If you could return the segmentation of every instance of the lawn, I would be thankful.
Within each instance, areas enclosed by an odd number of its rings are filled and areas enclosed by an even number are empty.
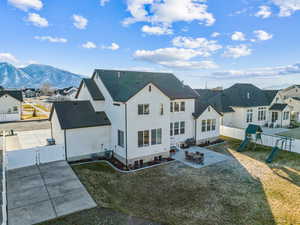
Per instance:
[[[300,225],[300,154],[288,152],[281,152],[272,164],[263,163],[271,148],[259,146],[255,151],[249,150],[240,154],[235,151],[240,142],[228,138],[228,144],[213,147],[212,150],[231,155],[233,160],[220,163],[200,169],[190,168],[178,162],[129,174],[121,174],[116,172],[107,165],[102,163],[95,163],[73,166],[74,170],[99,206],[109,208],[121,213],[146,219],[168,225],[290,225]],[[59,219],[42,224],[45,225],[69,225],[73,224],[80,225],[90,224],[97,225],[107,224],[99,219],[106,218],[102,214],[93,213],[89,210],[63,217]]]
[[[288,131],[277,134],[278,135],[289,137],[297,139],[300,139],[300,128],[294,128],[296,129],[292,129]]]

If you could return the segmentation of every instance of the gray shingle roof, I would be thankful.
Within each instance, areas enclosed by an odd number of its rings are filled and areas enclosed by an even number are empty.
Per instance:
[[[193,89],[186,85],[183,85],[181,81],[176,78],[173,74],[167,73],[144,72],[130,71],[103,70],[102,70],[95,70],[93,77],[99,76],[112,97],[114,101],[126,102],[127,101],[148,84],[152,83],[156,86],[166,95],[171,99],[185,99],[196,98],[197,95]]]
[[[255,86],[251,84],[243,83],[238,83],[229,88],[222,91],[218,91],[218,93],[213,95],[212,97],[206,100],[206,103],[211,104],[214,108],[220,112],[234,112],[233,107],[249,107],[266,106],[270,105],[270,104],[277,93],[277,91],[262,90]],[[211,91],[207,93],[211,94]]]
[[[70,129],[90,127],[103,126],[111,125],[111,123],[107,116],[104,112],[95,112],[92,105],[91,105],[90,101],[68,101],[64,102],[58,102],[54,103],[51,111],[50,120],[51,120],[53,113],[54,109],[56,111],[60,125],[62,129]]]
[[[219,111],[218,110],[217,111],[215,107],[210,104],[204,102],[199,98],[198,97],[195,101],[195,113],[193,113],[193,116],[197,118],[202,115],[203,112],[210,106],[216,110],[216,112],[220,114],[221,115]]]
[[[7,94],[16,99],[22,102],[23,100],[23,98],[22,91],[18,90],[2,90],[4,91],[0,91],[0,97],[1,97],[6,94]]]
[[[83,78],[78,91],[75,98],[78,98],[79,93],[81,90],[83,84],[85,84],[91,96],[94,101],[101,100],[105,100],[104,96],[103,95],[99,89],[97,85],[93,79]]]
[[[281,111],[283,111],[287,106],[287,104],[280,104],[277,103],[273,104],[270,108],[270,110]]]
[[[295,100],[300,101],[300,97],[291,97]]]
[[[221,91],[223,90],[219,90],[203,89],[194,89],[199,95],[198,99],[199,98],[202,101],[207,101],[207,99],[209,99],[223,92]]]

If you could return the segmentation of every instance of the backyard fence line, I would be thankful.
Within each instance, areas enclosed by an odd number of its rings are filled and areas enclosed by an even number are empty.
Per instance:
[[[7,169],[10,170],[28,166],[37,165],[44,163],[52,162],[56,161],[65,160],[65,153],[64,146],[62,145],[52,145],[50,146],[44,146],[27,149],[23,149],[10,151],[7,152]]]
[[[245,130],[243,129],[225,126],[221,126],[220,130],[220,134],[223,136],[225,136],[241,140],[244,140],[245,138]],[[282,136],[274,135],[268,135],[263,133],[262,136],[262,144],[259,140],[257,143],[266,146],[273,147],[276,145],[276,141],[281,138],[282,138]],[[283,149],[289,151],[290,149],[292,152],[299,153],[300,155],[300,140],[298,139],[293,139],[290,147],[288,142],[284,147],[283,145]]]
[[[7,163],[6,154],[5,134],[4,130],[3,132],[3,135],[1,139],[2,139],[2,225],[7,225],[7,220],[8,222],[7,215],[7,199],[6,182],[6,172],[7,166],[6,168]]]

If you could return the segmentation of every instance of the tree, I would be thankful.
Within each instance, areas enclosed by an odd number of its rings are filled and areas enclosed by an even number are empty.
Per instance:
[[[44,82],[46,83],[43,83],[40,89],[42,94],[45,95],[50,96],[54,94],[54,89],[49,82]]]

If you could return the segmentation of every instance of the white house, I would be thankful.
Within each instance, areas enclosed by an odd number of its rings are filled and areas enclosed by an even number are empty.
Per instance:
[[[285,103],[289,105],[291,108],[292,118],[298,122],[300,122],[300,85],[294,85],[284,89],[279,92],[282,97],[285,101]]]
[[[18,90],[4,90],[0,91],[0,122],[11,121],[16,121],[21,120],[22,106],[23,98],[22,91]]]
[[[185,85],[172,74],[166,73],[135,72],[131,71],[102,70],[95,70],[91,79],[83,79],[76,97],[79,103],[89,101],[95,113],[100,112],[105,112],[111,123],[110,128],[110,134],[106,135],[110,142],[110,147],[113,151],[115,156],[126,165],[137,163],[141,160],[146,161],[152,160],[156,157],[168,157],[171,146],[179,146],[189,138],[194,138],[199,143],[209,140],[215,140],[219,135],[219,127],[221,115],[215,111],[213,107],[206,104],[202,104],[198,99],[198,94],[188,86]],[[89,131],[82,132],[81,136],[75,137],[78,141],[82,139],[87,139],[89,144],[95,142],[88,134],[95,133],[89,128],[85,128]],[[53,126],[52,128],[53,136],[56,140],[57,133],[62,132],[58,128]],[[57,114],[59,120],[66,120],[67,118]],[[206,129],[200,129],[205,120],[205,125]],[[55,116],[51,116],[52,124],[54,124]],[[71,147],[68,147],[68,154],[73,151]],[[102,136],[98,131],[93,135]],[[84,155],[85,148],[82,148],[82,155]]]
[[[251,84],[246,84],[240,83],[234,85],[231,87],[224,90],[217,90],[197,89],[200,99],[215,107],[220,112],[223,114],[222,123],[223,125],[240,128],[245,128],[250,124],[254,124],[262,126],[275,127],[286,127],[290,125],[290,114],[291,110],[276,90],[262,90]]]

